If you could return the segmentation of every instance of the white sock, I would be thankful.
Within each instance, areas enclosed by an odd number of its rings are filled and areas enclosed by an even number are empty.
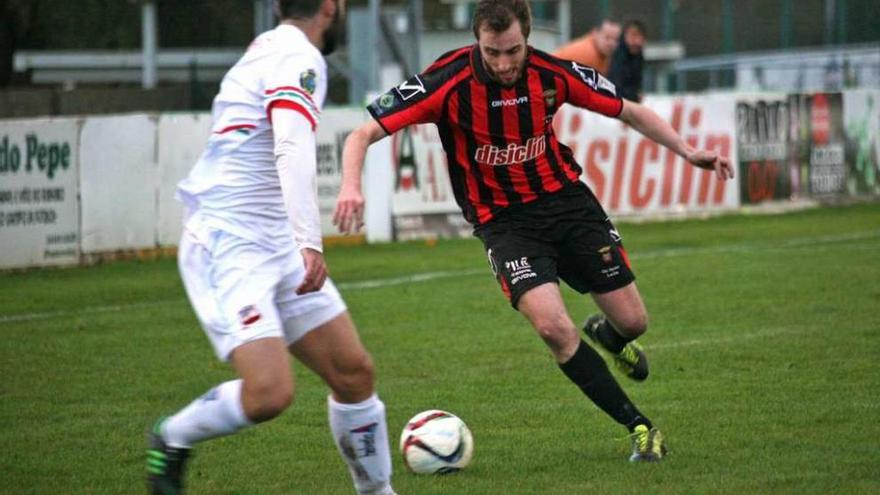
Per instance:
[[[241,395],[243,381],[239,379],[223,383],[212,389],[166,420],[162,426],[162,434],[165,441],[169,446],[179,448],[191,448],[193,444],[205,440],[234,433],[247,426],[252,424],[245,415],[241,401]]]
[[[392,469],[390,455],[384,403],[374,394],[369,398],[361,403],[349,404],[338,403],[330,396],[328,400],[329,421],[334,440],[348,467],[358,494],[393,494],[390,483]]]

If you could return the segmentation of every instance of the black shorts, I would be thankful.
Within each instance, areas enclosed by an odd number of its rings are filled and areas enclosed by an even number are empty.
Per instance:
[[[581,294],[589,292],[606,293],[623,287],[635,280],[619,234],[590,190],[585,186],[572,185],[559,192],[504,212],[490,222],[475,229],[475,235],[481,239],[486,249],[490,265],[502,289],[515,309],[520,297],[530,289],[549,282],[558,283],[560,278]]]

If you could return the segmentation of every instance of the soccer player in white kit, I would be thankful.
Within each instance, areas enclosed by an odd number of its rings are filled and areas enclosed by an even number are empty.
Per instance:
[[[213,128],[206,149],[188,177],[179,184],[178,195],[188,210],[178,254],[181,275],[190,301],[220,360],[230,361],[240,378],[218,385],[174,415],[158,420],[149,435],[148,462],[148,485],[152,494],[183,494],[183,468],[193,445],[276,417],[291,404],[295,388],[288,352],[317,373],[329,385],[328,410],[332,435],[352,477],[358,494],[392,495],[390,456],[384,405],[374,392],[374,372],[371,358],[362,345],[341,296],[329,278],[322,254],[320,222],[316,196],[316,131],[327,86],[326,64],[322,55],[331,52],[343,27],[345,0],[275,0],[280,25],[256,38],[235,66],[226,74],[213,104]]]

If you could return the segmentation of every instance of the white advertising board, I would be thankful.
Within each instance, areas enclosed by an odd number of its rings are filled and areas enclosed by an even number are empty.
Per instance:
[[[175,197],[177,183],[187,175],[200,156],[210,135],[212,122],[210,112],[199,113],[163,114],[158,119],[158,135],[157,139],[158,155],[158,181],[157,243],[161,246],[175,246],[179,242],[182,228],[183,206]]]
[[[336,227],[332,225],[332,218],[342,178],[342,151],[346,137],[356,128],[362,124],[368,116],[361,108],[335,108],[326,110],[322,113],[317,132],[317,192],[323,236],[330,236],[339,235]]]
[[[77,169],[79,120],[75,119],[56,119],[52,120],[17,120],[0,122],[0,268],[69,264],[78,262],[78,235],[79,223]]]
[[[718,181],[712,172],[697,169],[678,156],[615,119],[565,105],[554,122],[559,140],[571,148],[575,159],[584,171],[583,178],[609,214],[646,216],[731,209],[739,207],[739,184],[736,180]],[[735,98],[731,95],[705,95],[680,97],[649,97],[644,103],[672,125],[690,145],[727,155],[733,164],[737,163],[735,132]]]
[[[673,153],[614,119],[566,105],[558,113],[554,123],[558,139],[571,148],[576,161],[584,171],[582,178],[592,189],[609,214],[621,216],[655,216],[735,209],[739,206],[739,184],[736,180],[718,181],[712,172],[697,169]],[[390,163],[394,172],[394,190],[391,207],[397,239],[437,235],[446,236],[467,235],[469,228],[462,220],[450,186],[446,159],[435,125],[410,126],[392,136]],[[689,144],[715,151],[728,156],[733,164],[737,164],[735,102],[733,95],[704,95],[700,96],[648,98],[645,103],[673,126]]]
[[[447,160],[436,126],[432,124],[411,126],[396,133],[390,137],[392,154],[391,161],[394,172],[394,193],[392,197],[392,211],[394,215],[443,213],[454,213],[459,211],[453,193],[449,179]]]
[[[152,248],[156,246],[157,204],[156,127],[155,118],[147,115],[125,115],[127,116],[89,117],[84,121],[81,133],[80,166],[81,214],[81,247],[83,254],[128,249]]]
[[[880,195],[880,90],[862,90],[843,92],[843,120],[846,143],[847,162],[849,167],[847,178],[847,190],[850,195]]]

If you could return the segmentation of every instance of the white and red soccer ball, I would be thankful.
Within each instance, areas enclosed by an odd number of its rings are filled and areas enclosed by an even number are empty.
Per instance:
[[[473,437],[467,425],[458,417],[448,412],[440,410],[427,410],[416,415],[409,420],[401,435],[400,448],[406,468],[415,474],[445,474],[455,472],[467,466],[473,454]]]

